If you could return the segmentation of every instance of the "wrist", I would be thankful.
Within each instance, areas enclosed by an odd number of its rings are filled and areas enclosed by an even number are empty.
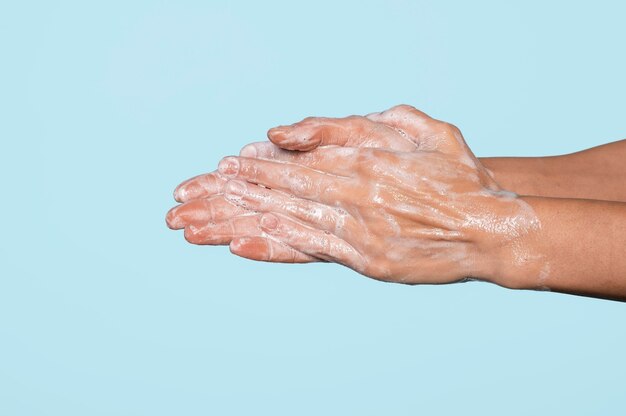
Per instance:
[[[509,196],[498,196],[488,211],[490,216],[486,219],[493,223],[482,233],[477,258],[480,266],[476,268],[476,275],[489,282],[511,289],[545,289],[545,279],[549,270],[545,254],[540,244],[541,223],[534,209],[528,202],[529,197]]]

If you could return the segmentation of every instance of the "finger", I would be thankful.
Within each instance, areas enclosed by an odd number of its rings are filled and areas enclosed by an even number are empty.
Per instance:
[[[216,171],[209,173],[196,176],[180,184],[174,191],[174,199],[178,202],[186,202],[194,199],[211,197],[210,196],[221,193],[221,190],[227,179],[222,176]]]
[[[361,116],[350,116],[343,118],[310,117],[289,126],[281,126],[273,128],[268,131],[268,139],[283,149],[303,151],[309,151],[319,146],[333,145],[351,147],[365,147],[386,148],[401,151],[415,151],[415,144],[397,131],[385,125]]]
[[[209,222],[219,222],[234,217],[248,213],[244,208],[227,200],[223,196],[220,195],[209,198],[195,199],[172,208],[166,215],[166,222],[169,228],[174,229],[181,229],[190,224],[199,225],[205,224]]]
[[[288,216],[314,228],[331,232],[338,236],[342,236],[346,229],[353,229],[354,219],[344,210],[304,199],[293,198],[283,193],[249,184],[243,181],[233,180],[226,184],[224,190],[226,199],[249,210],[259,212],[272,212]]]
[[[289,219],[283,216],[272,214],[263,214],[260,222],[262,230],[272,237],[288,245],[296,250],[317,258],[333,262],[341,263],[358,271],[364,270],[365,262],[363,258],[350,244],[334,235],[323,231],[311,228]]]
[[[337,175],[350,176],[355,172],[351,168],[358,149],[350,147],[328,146],[317,148],[307,152],[284,150],[270,142],[264,142],[252,143],[241,149],[240,156],[245,157],[286,162],[309,167],[309,168]]]
[[[230,251],[235,255],[252,260],[268,262],[287,263],[304,263],[319,262],[320,260],[313,257],[297,251],[290,247],[282,243],[263,237],[242,237],[233,239],[230,245]]]
[[[252,214],[252,215],[236,217],[219,223],[212,223],[199,227],[190,225],[185,228],[185,239],[192,244],[203,245],[230,245],[235,254],[256,260],[284,262],[309,262],[317,260],[308,255],[297,251],[276,240],[269,241],[266,234],[260,229],[261,214]]]
[[[262,237],[240,237],[247,232],[255,232],[260,235],[258,217],[254,218],[235,219],[236,216],[244,216],[248,211],[225,200],[221,195],[210,199],[193,200],[171,210],[167,217],[168,226],[173,229],[181,229],[193,224],[194,228],[189,230],[187,236],[194,235],[193,239],[199,244],[226,244],[230,242],[233,253],[253,260],[296,263],[319,261],[282,244]],[[205,233],[211,233],[211,237],[206,237]],[[216,223],[207,226],[210,221]]]
[[[318,171],[305,167],[289,163],[239,157],[225,157],[220,163],[218,169],[225,177],[232,179],[241,179],[255,184],[259,184],[269,188],[276,189],[287,192],[301,198],[313,200],[329,205],[335,205],[346,193],[350,194],[350,184],[347,178]]]
[[[234,238],[262,236],[260,225],[260,220],[261,214],[254,213],[246,215],[230,218],[226,220],[213,223],[214,222],[200,225],[190,224],[185,227],[184,235],[186,240],[192,244],[205,245],[228,245]]]

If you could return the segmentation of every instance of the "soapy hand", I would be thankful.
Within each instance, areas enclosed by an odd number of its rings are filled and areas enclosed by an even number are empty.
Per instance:
[[[243,156],[224,158],[219,167],[220,174],[229,179],[224,188],[225,200],[246,210],[259,212],[249,230],[257,228],[274,243],[279,243],[307,256],[343,264],[361,273],[377,279],[409,283],[448,283],[471,277],[495,282],[501,266],[532,262],[540,265],[539,257],[521,244],[522,238],[538,229],[539,223],[529,205],[499,187],[470,151],[457,127],[431,119],[420,118],[427,124],[417,131],[424,134],[417,137],[412,129],[416,124],[410,113],[392,117],[384,113],[369,116],[368,120],[394,120],[393,128],[386,124],[374,133],[379,139],[399,135],[415,146],[414,152],[401,152],[383,149],[328,146],[316,147],[321,144],[343,144],[339,136],[323,136],[313,139],[307,134],[289,138],[289,129],[279,128],[269,135],[283,147],[311,149],[308,153],[272,153],[274,160],[259,159],[261,154],[274,152],[257,144],[250,153],[244,149]]]
[[[302,154],[286,151],[281,148],[303,151],[314,149],[319,146],[338,145],[349,147],[373,147],[408,152],[417,150],[419,142],[423,146],[434,139],[441,123],[408,105],[399,105],[381,113],[373,113],[364,117],[354,116],[339,119],[312,117],[291,125],[269,129],[268,138],[278,145],[266,142],[250,144],[242,149],[241,156],[278,160],[288,160],[297,164],[300,157],[311,160],[311,155]],[[255,260],[281,262],[311,262],[319,260],[265,237],[259,226],[260,215],[235,205],[224,199],[222,190],[228,179],[216,171],[192,178],[179,185],[174,193],[175,199],[183,204],[171,209],[167,216],[168,226],[173,229],[185,229],[185,237],[190,243],[217,245],[230,244],[231,252]]]

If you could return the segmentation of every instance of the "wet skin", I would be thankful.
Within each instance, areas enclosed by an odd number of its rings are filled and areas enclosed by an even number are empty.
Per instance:
[[[620,299],[626,293],[621,264],[611,259],[612,267],[605,268],[603,278],[591,281],[588,274],[598,270],[590,266],[572,270],[569,260],[576,250],[555,256],[555,248],[575,237],[558,225],[565,220],[583,223],[599,209],[612,213],[606,222],[596,221],[588,226],[611,228],[616,236],[611,244],[618,249],[606,252],[606,239],[591,250],[623,258],[624,244],[624,204],[613,202],[521,197],[503,190],[502,183],[540,195],[555,191],[568,196],[561,182],[545,180],[538,185],[522,167],[534,164],[536,176],[566,170],[568,161],[562,157],[543,164],[532,158],[483,159],[484,164],[472,155],[457,127],[431,118],[409,106],[398,106],[384,112],[341,119],[310,118],[294,125],[271,129],[268,135],[272,142],[252,144],[243,149],[239,158],[226,158],[221,162],[219,171],[193,178],[177,187],[175,198],[183,204],[168,212],[167,221],[170,228],[185,228],[186,239],[195,244],[229,244],[233,253],[256,260],[292,262],[325,261],[338,262],[376,279],[408,283],[448,283],[471,277],[494,282],[507,287],[546,289]],[[608,181],[605,194],[596,187],[589,187],[600,197],[623,194],[623,182],[618,180]],[[606,158],[595,150],[588,159],[607,168]],[[584,187],[576,186],[576,193],[584,192]],[[619,163],[608,166],[619,171]],[[581,211],[588,216],[579,219]]]

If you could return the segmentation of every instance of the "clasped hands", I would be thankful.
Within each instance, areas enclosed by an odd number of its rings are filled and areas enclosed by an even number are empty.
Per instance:
[[[471,278],[497,282],[500,271],[510,265],[533,258],[524,242],[540,225],[531,208],[515,195],[502,189],[469,149],[459,129],[448,123],[437,120],[410,106],[400,105],[382,112],[336,119],[311,117],[292,125],[273,128],[268,131],[269,142],[251,143],[242,149],[239,156],[222,158],[217,171],[192,178],[177,187],[174,198],[181,204],[169,211],[166,220],[170,229],[184,229],[185,239],[194,244],[229,245],[232,253],[253,260],[296,263],[323,261],[340,263],[374,279],[406,283],[449,283]]]

